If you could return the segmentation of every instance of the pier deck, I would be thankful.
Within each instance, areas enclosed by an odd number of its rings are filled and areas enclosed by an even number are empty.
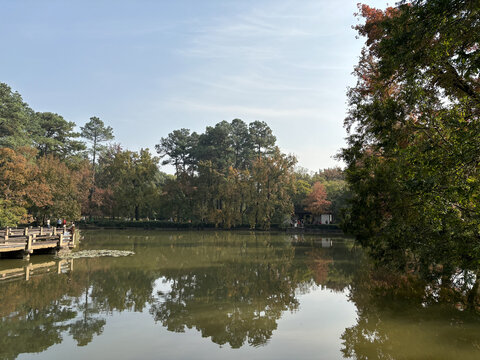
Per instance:
[[[27,257],[36,250],[45,249],[51,249],[53,251],[72,248],[75,244],[75,233],[65,227],[59,228],[48,228],[40,227],[34,228],[30,227],[21,229],[17,228],[7,228],[0,231],[0,256],[12,253],[22,257]]]

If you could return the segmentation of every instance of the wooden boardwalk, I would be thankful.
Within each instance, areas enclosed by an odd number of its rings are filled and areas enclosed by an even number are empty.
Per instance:
[[[46,249],[50,249],[53,251],[58,251],[62,249],[69,249],[75,247],[76,234],[66,227],[60,228],[54,228],[37,227],[35,228],[29,227],[24,229],[14,228],[7,228],[0,231],[0,257],[5,255],[26,258],[37,250]]]

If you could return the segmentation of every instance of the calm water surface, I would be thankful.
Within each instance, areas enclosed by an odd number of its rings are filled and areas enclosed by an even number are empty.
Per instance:
[[[84,238],[79,249],[109,249],[134,251],[135,255],[120,258],[102,257],[60,261],[49,255],[33,256],[30,262],[0,259],[0,359],[319,359],[480,359],[480,321],[477,315],[456,310],[453,306],[428,303],[417,297],[400,297],[395,289],[381,291],[371,285],[371,267],[361,250],[349,239],[323,237],[318,235],[305,235],[214,232],[92,231],[83,233]]]

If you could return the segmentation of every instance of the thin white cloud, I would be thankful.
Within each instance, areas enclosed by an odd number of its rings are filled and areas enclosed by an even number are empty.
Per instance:
[[[323,96],[328,95],[328,90],[314,86],[302,85],[301,79],[289,79],[286,77],[275,77],[256,74],[249,74],[248,76],[242,75],[227,75],[211,80],[205,79],[204,77],[196,78],[187,78],[184,80],[204,87],[213,88],[246,94],[252,94],[252,92],[287,93],[306,93],[310,96]]]
[[[242,116],[250,118],[265,119],[265,118],[276,119],[282,118],[295,119],[305,118],[312,119],[319,119],[323,117],[321,115],[324,111],[320,108],[284,108],[278,107],[274,108],[245,106],[239,105],[226,105],[212,104],[201,102],[190,101],[181,99],[174,99],[169,101],[170,106],[181,108],[190,111],[205,111],[210,113],[225,114],[231,114],[231,117]]]
[[[190,43],[190,47],[182,50],[182,54],[188,56],[214,59],[233,58],[237,56],[241,58],[255,59],[260,61],[265,60],[282,58],[281,53],[289,47],[284,44],[294,41],[305,40],[318,35],[316,28],[320,19],[311,16],[291,15],[287,12],[300,6],[297,5],[285,8],[285,13],[279,13],[276,4],[272,3],[263,8],[257,7],[247,12],[238,14],[233,17],[214,19],[213,24],[196,29],[197,33]],[[311,1],[304,1],[304,5]]]
[[[246,45],[240,45],[222,44],[213,42],[209,43],[204,41],[201,42],[197,40],[192,47],[182,49],[177,51],[182,55],[212,60],[215,59],[229,59],[236,58],[244,60],[252,60],[257,61],[277,59],[281,57],[280,53],[272,47],[262,47]]]
[[[343,141],[344,133],[342,127],[344,111],[346,80],[353,66],[342,53],[341,45],[334,43],[346,35],[333,23],[338,20],[324,16],[333,6],[328,1],[307,0],[300,2],[282,1],[279,7],[276,2],[266,1],[252,8],[245,7],[233,17],[217,18],[207,25],[196,28],[193,37],[187,41],[188,46],[178,50],[183,60],[195,65],[177,78],[177,87],[186,91],[174,91],[160,102],[156,99],[152,99],[160,110],[170,113],[183,113],[187,118],[192,117],[213,123],[238,117],[246,121],[265,120],[272,128],[282,149],[296,153],[301,164],[314,169],[335,164],[331,157]]]
[[[298,69],[316,71],[346,71],[353,71],[353,66],[340,66],[328,65],[302,64],[292,64],[292,66],[298,68]]]

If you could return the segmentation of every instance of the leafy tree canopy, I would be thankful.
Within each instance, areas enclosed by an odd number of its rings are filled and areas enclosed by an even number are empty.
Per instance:
[[[340,156],[347,163],[346,176],[353,193],[346,229],[356,234],[364,244],[372,248],[379,259],[389,262],[394,258],[396,266],[403,267],[414,255],[422,269],[428,269],[431,263],[476,268],[480,241],[480,214],[478,206],[480,195],[480,123],[479,119],[480,61],[480,8],[477,1],[456,0],[450,1],[435,0],[427,1],[415,0],[408,3],[404,1],[383,11],[361,4],[359,13],[366,21],[356,26],[359,34],[368,38],[355,71],[358,84],[349,90],[349,112],[345,124],[350,133],[347,148],[343,149]]]

